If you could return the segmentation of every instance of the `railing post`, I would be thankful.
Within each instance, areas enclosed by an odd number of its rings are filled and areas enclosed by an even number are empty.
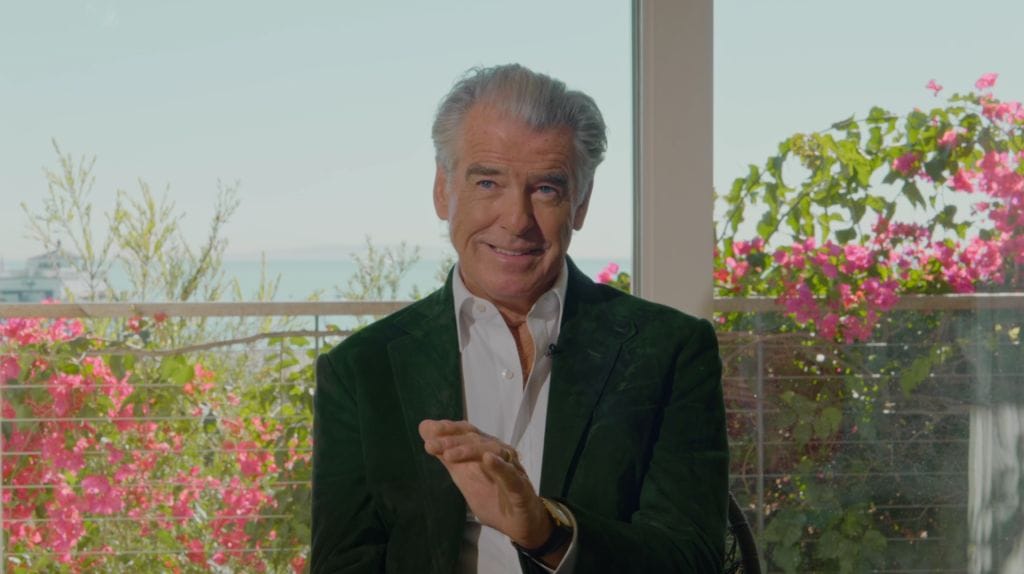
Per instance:
[[[316,333],[314,336],[314,358],[318,357],[320,353],[320,339],[319,330],[320,332],[319,323],[319,315],[314,315],[314,332]]]
[[[765,515],[764,510],[765,506],[764,495],[765,467],[765,439],[764,416],[764,359],[763,338],[759,328],[757,332],[756,355],[757,368],[756,379],[756,416],[757,438],[757,474],[756,495],[757,499],[756,510],[756,532],[758,540],[763,540],[765,524]]]

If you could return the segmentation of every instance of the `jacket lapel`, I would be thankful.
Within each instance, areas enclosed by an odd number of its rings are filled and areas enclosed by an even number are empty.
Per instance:
[[[601,396],[622,345],[636,331],[632,321],[608,313],[608,305],[601,305],[607,297],[569,260],[569,278],[562,324],[557,345],[559,351],[553,358],[545,436],[540,495],[565,498],[593,411]]]
[[[417,426],[425,419],[441,419],[458,420],[463,418],[463,401],[460,359],[451,287],[450,275],[445,287],[429,296],[420,313],[410,313],[399,318],[398,325],[408,334],[394,340],[388,347],[389,358],[400,398],[407,433],[416,453],[416,464],[424,489],[429,537],[424,540],[433,557],[435,572],[450,572],[454,567],[465,522],[466,503],[441,463],[423,450]]]

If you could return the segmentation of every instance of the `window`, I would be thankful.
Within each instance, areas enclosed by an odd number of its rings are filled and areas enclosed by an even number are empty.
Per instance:
[[[1013,8],[997,3],[759,3],[715,2],[715,169],[717,245],[716,305],[727,370],[726,390],[732,416],[734,489],[754,513],[767,567],[784,571],[836,571],[841,564],[854,570],[1010,572],[1022,569],[1021,466],[1020,330],[1022,321],[1018,236],[1024,231],[1013,214],[1020,199],[1016,186],[1021,122],[1012,103],[1001,107],[985,93],[1007,102],[1021,100],[1023,81],[1012,58]],[[962,43],[938,30],[975,31],[986,43]],[[992,263],[982,271],[976,262],[987,255]],[[973,93],[974,99],[949,100],[952,95]],[[729,219],[743,210],[742,224]]]

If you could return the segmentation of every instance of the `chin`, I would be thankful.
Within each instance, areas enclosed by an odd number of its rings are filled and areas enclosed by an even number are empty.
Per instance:
[[[528,278],[510,278],[492,282],[489,291],[497,298],[503,301],[512,302],[528,302],[532,304],[536,298],[540,296],[543,292],[542,286],[532,277]]]

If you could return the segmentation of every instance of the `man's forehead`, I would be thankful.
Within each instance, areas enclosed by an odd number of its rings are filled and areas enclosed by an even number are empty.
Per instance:
[[[532,164],[537,169],[571,168],[575,147],[571,128],[564,126],[539,129],[506,113],[502,113],[492,108],[480,108],[474,107],[462,123],[456,142],[456,155],[464,169],[473,164],[499,168],[508,163],[524,162]]]
[[[481,176],[500,176],[507,175],[509,171],[507,166],[500,164],[491,164],[484,162],[474,162],[467,165],[465,169],[465,173],[466,177]],[[568,182],[569,174],[566,169],[559,166],[557,167],[537,169],[529,171],[527,175],[534,179],[546,179],[566,183]]]

